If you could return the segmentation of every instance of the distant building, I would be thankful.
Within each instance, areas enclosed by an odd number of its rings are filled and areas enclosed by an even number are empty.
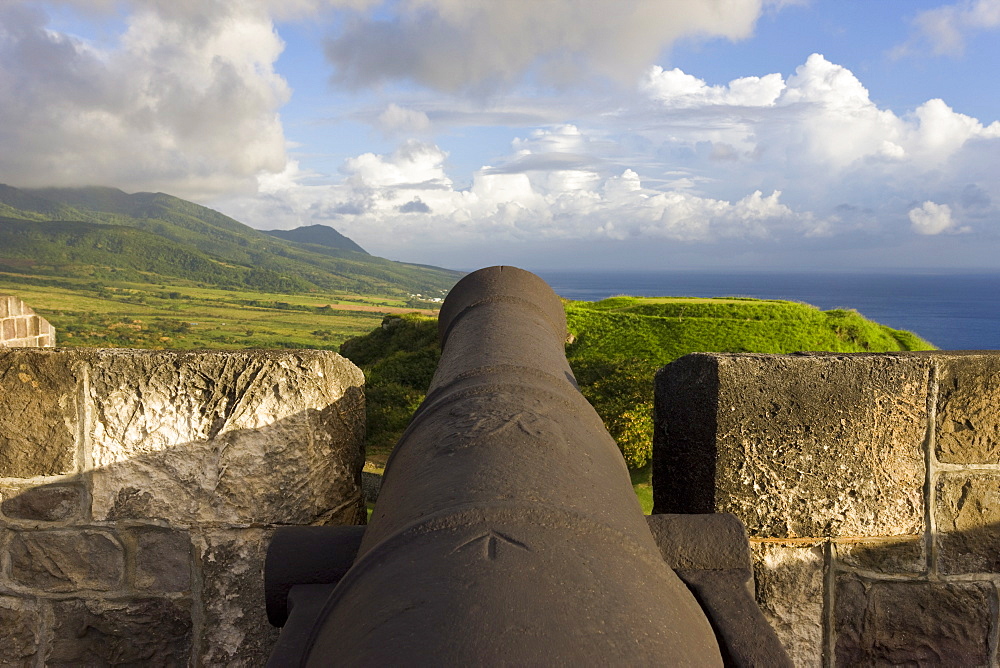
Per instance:
[[[56,343],[55,329],[49,322],[37,314],[21,300],[17,297],[0,295],[0,347],[54,347]]]

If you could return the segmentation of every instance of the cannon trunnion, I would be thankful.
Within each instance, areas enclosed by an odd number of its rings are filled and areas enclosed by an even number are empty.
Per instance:
[[[277,531],[268,554],[265,575],[269,619],[284,629],[268,665],[406,665],[651,664],[666,665],[778,665],[788,660],[746,589],[751,578],[745,533],[737,518],[721,516],[700,525],[696,519],[645,518],[634,495],[623,457],[595,411],[579,392],[564,354],[565,314],[559,298],[536,275],[511,267],[490,267],[466,276],[450,293],[439,315],[442,357],[428,393],[389,460],[377,504],[367,527],[291,527]]]

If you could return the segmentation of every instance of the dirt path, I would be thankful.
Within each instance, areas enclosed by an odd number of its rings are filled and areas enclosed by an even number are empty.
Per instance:
[[[376,306],[364,304],[327,304],[317,306],[318,308],[327,307],[336,310],[355,311],[392,314],[417,313],[430,316],[437,316],[438,310],[400,307],[380,306]]]

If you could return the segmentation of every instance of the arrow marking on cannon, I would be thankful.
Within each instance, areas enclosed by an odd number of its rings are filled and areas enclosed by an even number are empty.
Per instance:
[[[483,556],[490,560],[497,560],[497,547],[498,543],[503,543],[511,545],[519,549],[531,552],[532,550],[525,544],[505,534],[492,530],[490,530],[463,543],[457,547],[452,552],[456,552],[474,544],[482,544],[483,548]]]

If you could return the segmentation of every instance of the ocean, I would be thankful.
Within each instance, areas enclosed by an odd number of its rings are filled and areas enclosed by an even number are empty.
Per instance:
[[[894,328],[912,331],[943,350],[1000,350],[1000,273],[908,274],[783,273],[759,272],[727,273],[693,271],[689,272],[560,272],[535,271],[563,298],[578,300],[597,300],[616,295],[715,297],[738,296],[806,302],[825,310],[840,308],[854,309],[870,319]]]

